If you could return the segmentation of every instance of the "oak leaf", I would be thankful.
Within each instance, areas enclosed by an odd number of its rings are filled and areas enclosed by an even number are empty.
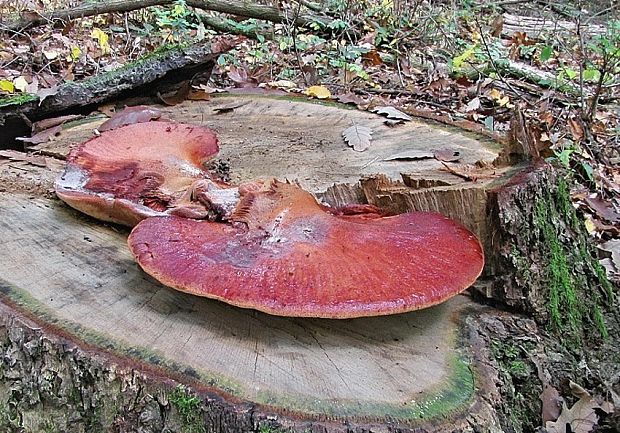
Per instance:
[[[370,147],[371,138],[372,132],[371,128],[365,126],[359,125],[353,125],[342,132],[343,137],[345,141],[350,146],[356,151],[360,152],[364,151]]]
[[[381,107],[376,107],[372,112],[382,115],[384,115],[389,119],[394,119],[406,121],[410,121],[414,119],[405,113],[391,106],[385,106]]]

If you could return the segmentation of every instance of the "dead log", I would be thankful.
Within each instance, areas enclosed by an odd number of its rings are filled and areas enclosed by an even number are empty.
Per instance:
[[[73,8],[56,10],[51,12],[40,14],[29,13],[18,21],[3,24],[3,29],[11,31],[18,31],[56,21],[66,21],[106,13],[112,13],[127,12],[153,6],[159,6],[172,4],[174,0],[108,0],[103,2],[86,3]],[[289,11],[270,6],[254,3],[234,1],[210,0],[189,0],[185,2],[190,6],[200,9],[214,11],[249,18],[253,18],[278,23],[289,23],[299,27],[306,27],[312,24],[321,27],[326,27],[328,20],[320,16],[311,14],[295,15]]]
[[[516,32],[526,33],[530,39],[541,39],[546,34],[562,33],[567,34],[576,34],[577,29],[577,25],[575,21],[560,20],[556,18],[540,16],[541,17],[516,15],[506,13],[502,15],[504,21],[502,31],[503,36],[509,38],[513,37]],[[604,34],[606,30],[605,26],[593,24],[582,25],[581,32],[589,36]]]
[[[102,118],[68,125],[57,139],[35,148],[48,157],[45,168],[15,161],[0,173],[0,233],[7,251],[0,258],[0,305],[4,308],[0,325],[0,401],[16,428],[49,426],[70,432],[93,428],[127,431],[184,430],[226,432],[282,431],[345,432],[497,431],[511,422],[512,416],[499,412],[502,397],[499,364],[489,361],[497,351],[486,330],[493,328],[505,344],[501,328],[504,318],[539,333],[533,322],[475,303],[462,295],[436,308],[394,316],[339,321],[275,317],[176,292],[152,280],[137,267],[125,246],[127,231],[82,216],[54,198],[50,191],[61,166],[52,155],[63,158],[72,146],[90,137]],[[162,108],[167,118],[209,126],[218,132],[222,149],[215,164],[236,182],[261,177],[295,180],[329,204],[372,203],[391,211],[438,210],[464,223],[482,238],[487,256],[487,276],[502,277],[505,284],[479,283],[477,289],[498,304],[537,314],[550,297],[545,263],[552,263],[558,250],[544,249],[555,243],[564,252],[576,245],[560,219],[572,227],[572,218],[552,183],[556,181],[548,167],[514,166],[492,168],[502,149],[494,140],[419,120],[388,128],[379,115],[301,99],[247,95],[228,95]],[[356,153],[342,141],[341,132],[352,124],[368,125],[374,132],[370,149]],[[588,272],[584,283],[605,289],[594,267],[573,267],[575,257],[565,254],[568,272]],[[434,151],[447,148],[459,153],[457,162],[438,161]],[[606,327],[612,328],[605,296],[597,299]],[[531,425],[541,424],[534,404],[523,414]],[[536,401],[542,385],[537,384],[521,400]],[[544,328],[551,321],[547,310],[539,319]],[[593,293],[578,286],[580,300]],[[551,193],[544,206],[535,204]],[[599,342],[593,332],[590,346]],[[590,325],[585,314],[581,325]]]
[[[123,95],[122,97],[155,95],[159,92],[163,93],[198,74],[208,78],[219,54],[213,52],[210,44],[194,44],[187,46],[173,46],[156,51],[150,55],[110,72],[78,82],[68,82],[61,85],[51,95],[44,97],[30,95],[0,99],[0,125],[4,125],[7,140],[19,136],[27,136],[31,133],[29,123],[48,117],[66,114],[87,114],[101,104]]]

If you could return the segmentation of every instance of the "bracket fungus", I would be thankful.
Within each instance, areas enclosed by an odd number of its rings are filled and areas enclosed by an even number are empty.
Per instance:
[[[482,270],[484,262],[482,247],[474,235],[461,225],[437,213],[417,212],[385,217],[372,212],[349,215],[335,215],[318,203],[311,194],[294,185],[274,180],[254,187],[240,186],[241,198],[228,223],[217,223],[172,216],[145,219],[134,228],[128,239],[130,249],[143,269],[164,284],[185,292],[221,300],[236,306],[256,309],[273,315],[332,318],[347,318],[393,314],[425,308],[442,302],[466,289],[476,280]]]
[[[212,178],[204,166],[218,151],[218,140],[210,129],[194,125],[161,121],[136,123],[105,132],[75,148],[69,155],[66,169],[55,185],[57,195],[69,205],[89,215],[102,220],[133,226],[146,217],[176,214],[194,218],[210,218],[227,207],[218,201],[225,199],[236,203],[238,196],[236,189]]]

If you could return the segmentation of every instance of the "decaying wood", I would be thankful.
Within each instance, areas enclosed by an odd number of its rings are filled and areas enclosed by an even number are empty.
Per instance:
[[[545,34],[551,34],[560,32],[565,33],[576,33],[577,27],[576,22],[542,17],[532,17],[504,13],[503,16],[504,20],[502,32],[504,36],[509,38],[513,36],[515,32],[519,32],[526,33],[531,39],[535,39],[539,38]],[[581,31],[586,34],[593,35],[605,33],[607,27],[594,24],[583,25]]]
[[[0,370],[0,400],[17,423],[38,426],[47,421],[46,413],[67,413],[59,429],[72,432],[90,425],[122,431],[182,431],[188,420],[174,403],[177,382],[186,386],[199,397],[192,413],[198,413],[197,426],[219,433],[254,432],[271,426],[293,432],[336,433],[458,431],[494,432],[511,427],[510,405],[504,399],[504,373],[494,354],[508,337],[502,321],[521,328],[524,336],[537,331],[535,322],[472,303],[471,299],[462,295],[434,309],[401,315],[341,321],[274,317],[173,291],[148,278],[135,264],[126,247],[126,232],[78,214],[48,193],[61,165],[29,165],[27,160],[0,174],[0,234],[7,252],[0,256],[0,305],[3,310],[0,334],[3,366]],[[560,241],[562,251],[585,251],[578,228],[561,198],[554,173],[546,164],[523,171],[521,166],[492,167],[501,150],[492,140],[447,127],[416,120],[388,128],[379,115],[301,99],[250,95],[229,95],[162,108],[165,118],[213,127],[219,135],[222,149],[213,166],[236,182],[271,177],[298,182],[329,204],[373,203],[388,211],[437,210],[462,222],[481,236],[487,256],[486,277],[496,277],[495,284],[478,284],[474,292],[503,305],[533,314],[542,323],[548,323],[549,275],[545,271],[549,256],[545,241]],[[64,157],[72,146],[90,137],[102,119],[68,125],[55,140],[34,148],[48,156]],[[366,152],[355,152],[342,141],[341,132],[354,123],[373,128],[373,141]],[[459,151],[459,161],[446,164],[432,157],[434,151],[448,146]],[[584,274],[589,287],[602,288],[590,263],[575,267],[573,275]],[[527,380],[535,385],[517,401],[537,401],[542,386],[534,376]],[[538,405],[527,408],[531,426],[539,422]],[[537,349],[541,339],[536,335],[531,346]],[[459,393],[468,389],[475,390],[469,397]]]
[[[118,12],[127,12],[151,6],[172,4],[174,0],[108,0],[103,2],[86,3],[73,8],[57,10],[48,13],[40,14],[32,13],[18,21],[4,24],[3,28],[8,30],[19,31],[32,27],[55,21],[66,21],[100,14]],[[196,8],[230,14],[242,17],[259,19],[277,23],[290,23],[301,27],[313,24],[324,28],[328,22],[320,16],[307,14],[294,16],[292,12],[287,12],[274,7],[256,3],[234,1],[212,0],[186,0],[188,5]]]
[[[31,121],[70,111],[85,110],[122,95],[127,96],[134,92],[145,94],[166,90],[168,86],[190,78],[199,72],[209,74],[219,53],[213,53],[209,44],[197,44],[185,47],[175,47],[108,73],[79,82],[68,82],[60,85],[55,93],[42,99],[38,97],[29,102],[18,104],[7,103],[0,106],[0,126],[13,119],[25,116]]]

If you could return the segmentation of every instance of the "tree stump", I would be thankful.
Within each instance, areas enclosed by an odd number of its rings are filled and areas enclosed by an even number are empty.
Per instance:
[[[275,317],[174,291],[156,282],[138,268],[126,247],[127,230],[91,219],[71,209],[54,197],[52,183],[71,147],[88,138],[103,119],[96,117],[67,125],[57,140],[37,146],[39,165],[13,160],[3,172],[0,199],[0,234],[6,249],[0,260],[1,323],[0,344],[4,359],[0,373],[0,424],[12,431],[44,431],[47,427],[65,431],[159,432],[164,431],[263,432],[289,431],[336,432],[500,430],[507,418],[493,407],[501,399],[496,369],[489,361],[492,352],[477,320],[495,312],[462,295],[431,309],[393,316],[347,320],[330,320]],[[546,297],[549,293],[526,291],[543,272],[523,284],[523,269],[510,260],[513,226],[496,227],[518,217],[511,199],[530,197],[513,174],[519,167],[492,167],[502,148],[491,140],[448,127],[415,120],[390,128],[380,116],[332,104],[314,103],[298,98],[227,94],[207,101],[190,101],[163,110],[167,118],[212,127],[221,139],[221,150],[213,167],[230,176],[232,182],[271,177],[298,182],[328,204],[373,203],[389,211],[436,210],[462,222],[481,237],[487,256],[487,277],[510,271],[503,282],[513,282],[519,293],[480,284],[477,291],[546,320],[539,303],[521,298]],[[342,141],[341,132],[355,123],[373,128],[372,146],[365,152],[355,152]],[[437,150],[458,152],[459,164],[437,160]],[[522,253],[527,247],[525,238],[517,243]]]

